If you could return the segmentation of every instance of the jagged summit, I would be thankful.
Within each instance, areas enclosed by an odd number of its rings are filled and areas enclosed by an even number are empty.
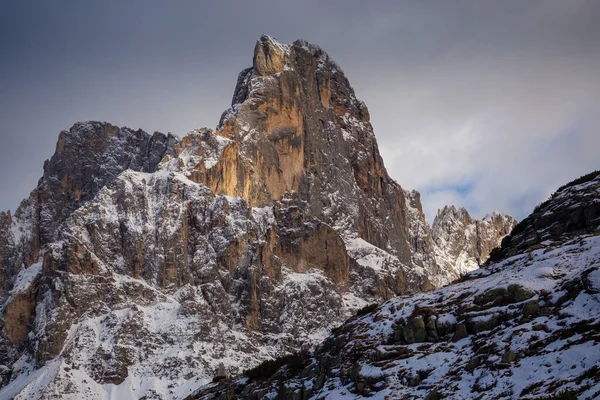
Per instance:
[[[481,220],[473,218],[464,207],[446,206],[439,210],[432,224],[432,232],[436,247],[436,259],[442,270],[446,275],[445,280],[449,282],[459,278],[471,271],[475,270],[485,263],[493,249],[498,246],[502,239],[509,234],[517,224],[516,220],[510,216],[494,212],[487,215]]]
[[[280,44],[272,37],[264,34],[257,42],[254,50],[253,63],[253,69],[255,74],[260,76],[273,75],[279,72],[281,72],[288,61],[289,53],[289,46]]]
[[[405,191],[387,173],[376,142],[366,105],[358,99],[343,72],[322,49],[301,40],[285,46],[264,35],[256,44],[252,67],[241,71],[233,94],[232,107],[224,112],[217,129],[194,129],[183,137],[145,132],[95,121],[79,123],[60,133],[55,155],[46,163],[39,184],[13,215],[0,213],[0,298],[2,305],[0,336],[0,397],[45,398],[56,392],[74,398],[181,398],[216,375],[234,375],[266,359],[311,347],[362,306],[405,294],[415,293],[448,283],[455,275],[451,259],[439,261],[436,237],[425,221],[418,191]]]
[[[231,108],[224,113],[215,135],[230,140],[218,162],[209,170],[201,166],[190,169],[189,176],[193,181],[207,185],[213,192],[243,197],[257,207],[282,198],[289,193],[294,193],[305,203],[308,213],[327,223],[350,240],[353,248],[362,240],[392,254],[404,265],[416,264],[425,270],[408,268],[402,270],[423,271],[407,277],[404,272],[396,278],[395,292],[406,286],[427,285],[425,271],[434,267],[434,261],[427,256],[414,258],[408,220],[405,196],[400,186],[389,177],[380,155],[365,104],[357,99],[351,86],[342,71],[321,48],[299,40],[290,45],[281,45],[269,36],[262,36],[255,46],[253,67],[242,71],[235,87]]]

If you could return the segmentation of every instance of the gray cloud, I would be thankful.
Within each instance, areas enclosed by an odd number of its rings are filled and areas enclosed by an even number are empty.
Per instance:
[[[97,119],[137,128],[182,134],[195,127],[214,126],[229,102],[238,71],[250,64],[254,42],[262,33],[268,33],[287,43],[301,37],[322,46],[341,65],[361,98],[366,101],[389,173],[405,187],[420,189],[429,220],[437,207],[449,203],[467,206],[478,217],[495,209],[523,217],[560,184],[600,166],[597,158],[600,145],[600,24],[600,2],[576,1],[537,1],[361,2],[357,1],[257,2],[185,2],[169,3],[156,1],[108,2],[63,1],[55,4],[44,2],[35,5],[3,1],[0,14],[0,138],[0,209],[14,209],[35,185],[42,171],[43,160],[52,154],[58,133],[80,120]]]

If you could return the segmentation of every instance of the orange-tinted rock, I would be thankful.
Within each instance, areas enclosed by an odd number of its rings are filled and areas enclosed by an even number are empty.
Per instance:
[[[269,36],[263,35],[257,42],[254,51],[253,65],[255,72],[259,75],[272,75],[282,70],[286,62],[287,55],[284,47]]]
[[[14,294],[6,304],[3,315],[6,334],[13,344],[22,348],[31,329],[32,317],[34,316],[36,303],[35,282],[32,282],[27,288]]]

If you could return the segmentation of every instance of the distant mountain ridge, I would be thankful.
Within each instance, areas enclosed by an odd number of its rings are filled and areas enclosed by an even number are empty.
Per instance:
[[[517,224],[515,219],[507,215],[496,213],[489,214],[480,220],[472,218],[465,208],[457,208],[453,206],[447,206],[438,211],[432,225],[432,232],[436,248],[436,261],[442,266],[442,270],[447,274],[446,281],[452,281],[478,268],[486,262],[492,250],[499,245],[503,238],[508,235]]]
[[[459,282],[425,293],[394,298],[377,307],[366,308],[337,329],[310,354],[301,354],[258,366],[241,377],[209,384],[189,396],[189,400],[233,398],[308,399],[345,398],[460,400],[469,398],[488,399],[572,399],[593,400],[600,396],[600,175],[595,172],[562,187],[517,226],[496,251],[486,267],[470,272]],[[465,218],[464,211],[453,209],[442,213]]]

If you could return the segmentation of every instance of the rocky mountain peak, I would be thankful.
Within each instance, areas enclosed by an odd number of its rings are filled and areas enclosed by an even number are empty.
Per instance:
[[[162,158],[171,152],[176,142],[173,136],[160,133],[150,135],[141,130],[135,131],[125,127],[121,128],[105,122],[89,121],[75,123],[71,128],[60,133],[54,155],[44,163],[44,172],[30,198],[22,203],[16,213],[21,219],[37,218],[39,220],[27,234],[32,242],[27,245],[32,250],[27,265],[36,262],[41,247],[58,239],[58,226],[83,204],[92,199],[104,187],[110,184],[119,174],[128,169],[146,172],[154,172]]]
[[[253,69],[255,74],[260,76],[271,75],[282,71],[287,61],[289,51],[289,47],[281,44],[269,35],[262,35],[255,45],[253,61]]]
[[[462,250],[475,237],[464,234],[472,224],[462,221],[436,236],[425,220],[418,191],[405,191],[388,174],[381,158],[366,105],[358,99],[340,67],[320,48],[301,40],[286,46],[265,35],[256,44],[252,66],[239,73],[230,109],[224,111],[217,129],[194,129],[182,138],[91,121],[78,123],[60,134],[55,154],[46,163],[38,186],[13,215],[0,214],[0,272],[4,325],[0,324],[0,362],[1,396],[35,392],[42,398],[49,393],[72,391],[74,397],[104,398],[113,389],[125,394],[151,398],[180,398],[218,373],[236,374],[262,360],[311,347],[363,305],[429,289],[451,281],[458,258],[446,248],[452,244],[467,259],[477,253]],[[447,216],[469,213],[448,209]],[[39,384],[36,376],[48,376]],[[446,226],[442,217],[436,226]]]
[[[465,208],[452,206],[446,206],[439,210],[432,224],[432,236],[436,246],[436,259],[446,277],[447,282],[457,279],[468,272],[478,268],[486,262],[492,250],[499,245],[502,239],[510,233],[517,223],[516,219],[504,214],[494,213],[487,215],[481,220],[472,218]]]
[[[453,223],[457,222],[464,225],[468,225],[472,222],[472,218],[468,212],[464,207],[457,207],[453,205],[448,205],[450,206],[445,206],[441,209],[439,209],[434,219],[432,224],[432,228],[434,231],[438,229],[443,229],[443,225],[448,225],[449,223]]]
[[[212,152],[221,154],[215,164],[207,169],[199,152],[192,161],[197,163],[196,168],[184,160],[189,167],[184,174],[194,181],[206,185],[214,192],[243,197],[252,205],[260,207],[294,193],[304,202],[307,213],[331,226],[344,237],[360,239],[393,255],[406,265],[416,263],[422,268],[433,268],[431,264],[412,257],[409,227],[404,194],[400,186],[389,177],[380,155],[366,106],[358,99],[340,67],[319,47],[300,40],[290,45],[282,45],[266,35],[258,40],[255,51],[253,67],[241,72],[233,96],[232,107],[223,114],[218,128],[214,135],[223,146],[222,150],[214,146]],[[425,288],[428,284],[424,276],[408,278],[402,275],[399,281],[420,280]]]

